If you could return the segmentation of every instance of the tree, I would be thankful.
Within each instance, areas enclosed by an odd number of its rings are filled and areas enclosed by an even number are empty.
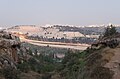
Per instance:
[[[110,36],[116,34],[117,34],[116,28],[112,25],[111,25],[107,27],[104,34],[104,37]]]

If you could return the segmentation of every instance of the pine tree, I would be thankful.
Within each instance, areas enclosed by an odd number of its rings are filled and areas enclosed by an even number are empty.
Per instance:
[[[104,34],[104,37],[106,37],[117,34],[116,28],[112,25],[111,25],[107,27]]]

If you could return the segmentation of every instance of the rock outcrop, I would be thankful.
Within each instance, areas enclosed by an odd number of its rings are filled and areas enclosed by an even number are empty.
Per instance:
[[[15,68],[15,65],[18,61],[18,52],[20,49],[19,50],[20,46],[20,41],[17,41],[15,38],[17,38],[17,37],[11,35],[11,34],[1,31],[0,34],[0,66],[1,68],[7,66],[11,66]],[[12,37],[16,37],[14,38]]]
[[[26,64],[24,64],[28,62],[28,61],[32,56],[29,55],[29,49],[26,48],[28,47],[25,47],[23,43],[20,42],[19,37],[18,37],[13,34],[7,33],[9,32],[0,31],[0,79],[29,79],[27,78],[32,79],[37,79],[41,77],[41,75],[39,73],[35,72],[30,72],[29,70],[29,73],[26,73],[21,70],[24,69],[26,71],[27,71],[28,68],[23,69],[25,68],[23,67],[26,67]],[[27,65],[28,67],[28,64]]]

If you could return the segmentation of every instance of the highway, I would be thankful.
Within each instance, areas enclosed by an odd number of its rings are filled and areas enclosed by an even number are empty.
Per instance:
[[[26,39],[24,37],[20,37],[20,41],[22,42],[26,42],[34,45],[42,46],[46,46],[60,48],[65,48],[69,49],[67,48],[79,50],[84,50],[91,45],[86,44],[82,44],[68,43],[55,42],[51,42],[39,41]]]

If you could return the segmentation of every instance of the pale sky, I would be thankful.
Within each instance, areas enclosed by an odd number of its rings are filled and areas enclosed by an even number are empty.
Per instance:
[[[111,23],[116,24],[120,24],[120,0],[0,0],[0,26],[6,26],[23,25],[37,25],[54,24],[62,24],[79,25],[85,25],[102,24],[106,24]]]

